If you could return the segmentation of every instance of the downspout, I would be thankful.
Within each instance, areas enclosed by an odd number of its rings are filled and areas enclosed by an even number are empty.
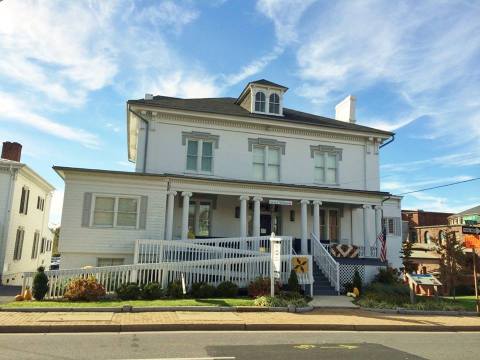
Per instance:
[[[2,236],[2,241],[0,251],[0,275],[3,275],[4,266],[6,257],[6,252],[8,240],[8,232],[9,228],[12,209],[11,210],[12,205],[14,188],[14,184],[15,184],[14,180],[16,171],[13,168],[11,164],[9,168],[10,177],[9,192],[7,198],[6,210],[4,216],[4,224]],[[0,276],[0,284],[2,284],[2,276]]]
[[[392,134],[392,137],[385,143],[380,145],[379,148],[381,148],[391,143],[395,140],[395,134]]]
[[[139,118],[143,121],[146,127],[145,137],[144,152],[143,164],[142,168],[143,168],[142,172],[144,173],[146,172],[147,156],[148,143],[149,135],[149,120],[143,117],[138,113],[129,108],[129,112],[130,112]]]

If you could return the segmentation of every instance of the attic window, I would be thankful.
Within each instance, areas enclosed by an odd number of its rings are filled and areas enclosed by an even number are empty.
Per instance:
[[[260,91],[256,93],[255,98],[255,111],[258,112],[265,112],[266,98],[265,94],[262,92]]]
[[[273,94],[270,95],[269,100],[269,111],[270,113],[279,114],[280,110],[280,98],[278,94],[273,93]]]

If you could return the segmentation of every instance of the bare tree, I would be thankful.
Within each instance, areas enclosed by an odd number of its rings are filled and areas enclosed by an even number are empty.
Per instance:
[[[466,263],[466,258],[463,245],[458,239],[455,231],[450,231],[445,234],[445,237],[441,237],[435,240],[437,253],[440,254],[440,273],[441,281],[444,286],[445,293],[451,295],[455,298],[455,289],[460,275],[464,270]]]

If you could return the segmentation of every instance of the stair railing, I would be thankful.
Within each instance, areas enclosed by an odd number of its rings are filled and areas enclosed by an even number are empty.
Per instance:
[[[314,261],[327,278],[338,294],[340,293],[340,277],[339,264],[332,256],[329,252],[321,243],[316,234],[312,233],[311,236],[312,254]]]

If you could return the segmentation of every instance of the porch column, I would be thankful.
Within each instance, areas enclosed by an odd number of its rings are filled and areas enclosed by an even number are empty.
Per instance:
[[[190,198],[193,194],[190,192],[182,192],[183,199],[182,226],[181,239],[184,240],[188,239],[188,226],[189,208],[189,204]]]
[[[260,197],[256,196],[253,198],[254,204],[253,224],[253,236],[255,237],[259,237],[260,235],[260,203],[263,199]]]
[[[249,196],[243,195],[241,196],[240,197],[240,237],[246,237],[247,235],[247,201],[249,200]]]
[[[167,207],[166,218],[165,239],[168,240],[172,240],[173,221],[174,209],[174,203],[175,197],[177,193],[176,191],[168,191],[167,194]]]
[[[363,208],[363,216],[364,244],[364,256],[370,256],[369,246],[370,247],[368,236],[369,232],[368,215],[369,211],[371,208],[371,206],[366,204],[362,206]]]
[[[313,231],[314,233],[320,241],[320,210],[319,208],[321,204],[322,206],[322,202],[318,200],[314,200],[313,203]]]
[[[301,254],[308,254],[308,222],[307,218],[308,214],[307,209],[307,205],[311,202],[308,200],[303,199],[305,200],[301,200],[301,250]]]
[[[375,212],[375,239],[376,257],[378,258],[380,253],[379,250],[378,238],[379,234],[383,231],[382,226],[382,206],[378,205],[374,206]]]

